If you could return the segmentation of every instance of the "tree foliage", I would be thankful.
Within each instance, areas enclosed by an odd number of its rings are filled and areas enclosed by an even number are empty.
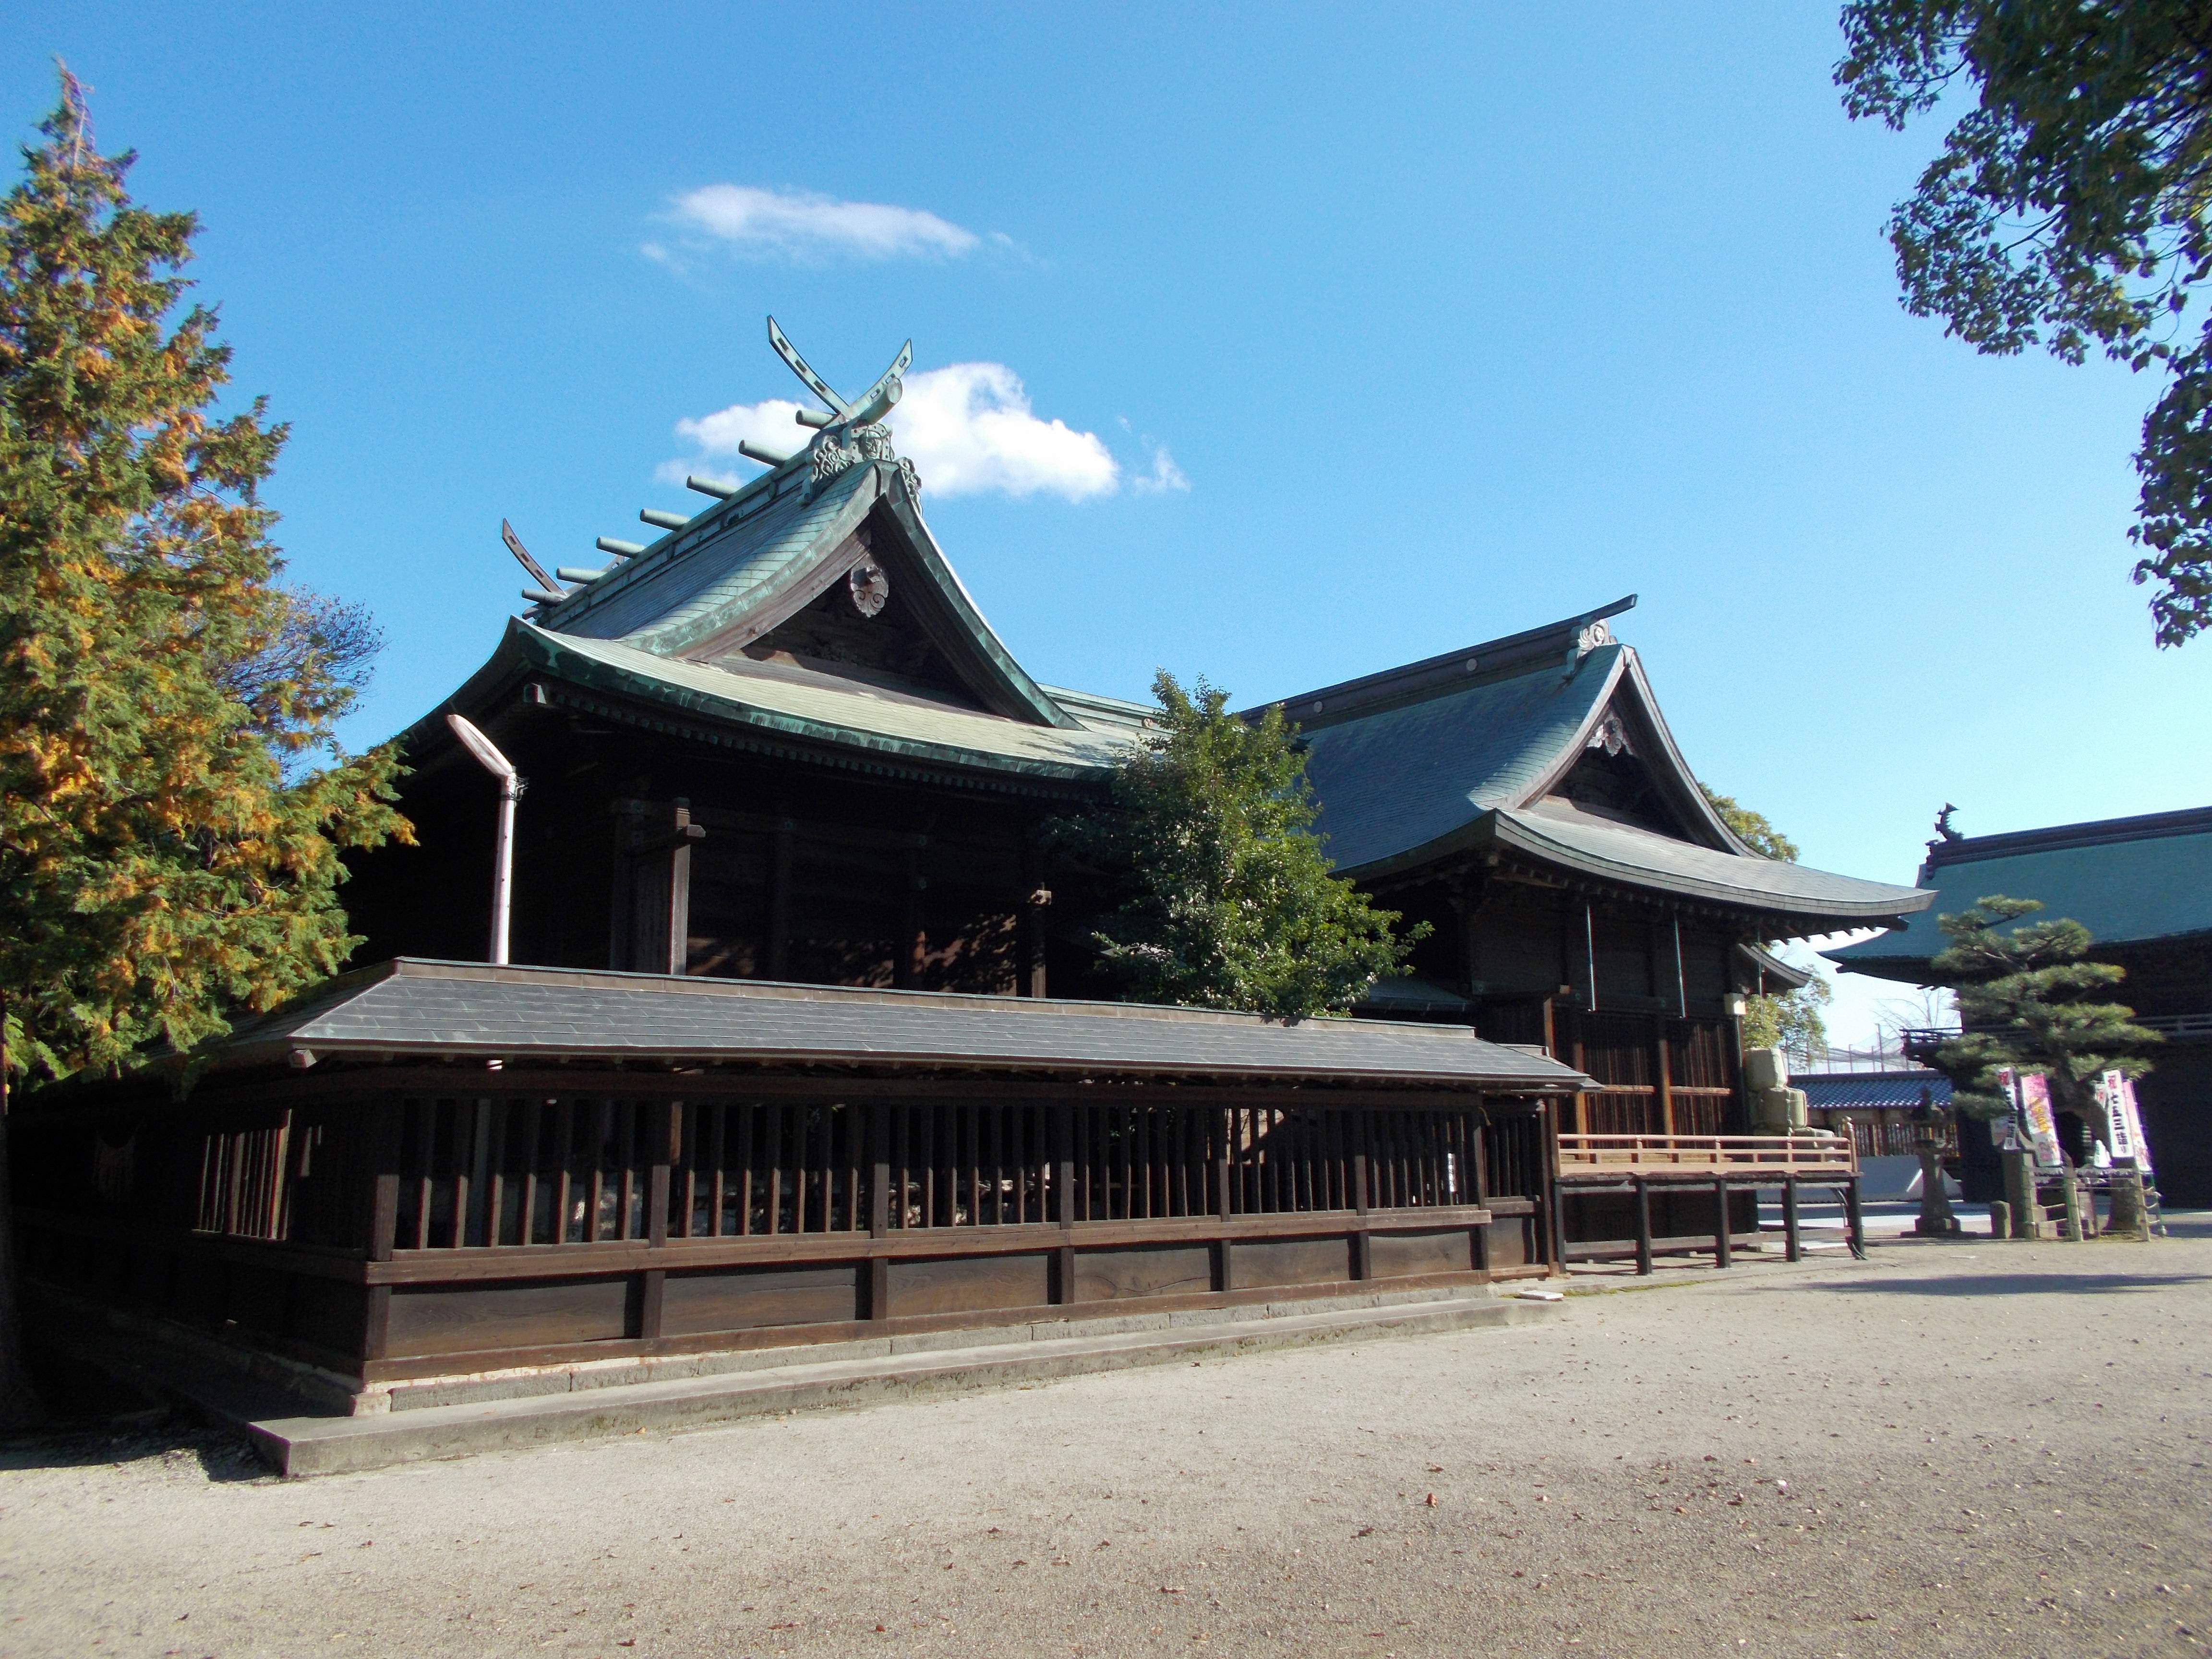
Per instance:
[[[1990,895],[1962,914],[1940,916],[1939,926],[1951,943],[1931,961],[1930,974],[1956,994],[1963,1034],[1940,1045],[1935,1064],[1953,1080],[1954,1105],[1969,1116],[2003,1118],[2013,1109],[1996,1076],[2000,1068],[2042,1072],[2048,1079],[2054,1110],[2071,1109],[2109,1138],[2094,1097],[2094,1081],[2109,1069],[2137,1077],[2149,1067],[2142,1052],[2160,1041],[2156,1033],[2134,1024],[2132,1009],[2104,998],[2126,977],[2119,966],[2082,960],[2093,938],[2079,922],[2063,919],[2013,925],[2044,908],[2039,902]]]
[[[2146,419],[2136,460],[2140,484],[2136,581],[2158,583],[2151,605],[2160,644],[2178,645],[2212,623],[2212,318],[2189,337],[2186,313],[2212,264],[2212,15],[2194,0],[1851,0],[1842,13],[1846,52],[1835,73],[1850,117],[1879,118],[1895,129],[1942,106],[1960,111],[1942,149],[1888,225],[1906,307],[1915,315],[1942,317],[1948,332],[1986,353],[2013,354],[2038,345],[2077,365],[2093,350],[2165,376],[2165,389]]]
[[[0,205],[0,975],[9,1069],[37,1079],[125,1066],[151,1041],[186,1048],[224,1029],[228,1014],[264,1010],[337,969],[355,945],[338,902],[339,850],[410,835],[394,807],[395,753],[343,754],[332,730],[357,693],[377,639],[358,608],[281,589],[272,514],[258,495],[287,434],[260,403],[226,416],[216,408],[230,360],[211,311],[195,304],[178,318],[196,218],[139,208],[124,188],[132,156],[99,154],[78,88],[64,74],[64,100],[25,155],[26,174]]]
[[[1703,784],[1699,785],[1710,805],[1733,832],[1761,855],[1779,861],[1796,862],[1801,850],[1760,812],[1742,806],[1735,798],[1720,794]]]
[[[1817,975],[1802,987],[1775,994],[1748,997],[1743,1027],[1743,1042],[1747,1048],[1778,1048],[1800,1063],[1809,1063],[1827,1051],[1827,1034],[1823,1011],[1832,999],[1831,987]]]
[[[1826,1030],[1823,1012],[1832,999],[1832,989],[1825,981],[1816,976],[1803,987],[1778,994],[1748,998],[1742,1036],[1747,1048],[1778,1048],[1801,1060],[1808,1060],[1826,1050]],[[1778,830],[1765,816],[1700,783],[1708,804],[1740,839],[1762,855],[1780,861],[1796,862],[1799,847]]]
[[[1250,1011],[1292,1018],[1349,1006],[1377,977],[1401,973],[1407,949],[1427,928],[1394,934],[1398,915],[1376,908],[1349,883],[1335,876],[1311,827],[1316,814],[1294,732],[1276,708],[1250,723],[1227,711],[1227,694],[1200,678],[1188,691],[1164,671],[1153,682],[1159,708],[1152,733],[1116,766],[1110,802],[1097,812],[1055,822],[1048,838],[1056,853],[1102,887],[1105,915],[1094,940],[1128,994],[1138,1000]]]

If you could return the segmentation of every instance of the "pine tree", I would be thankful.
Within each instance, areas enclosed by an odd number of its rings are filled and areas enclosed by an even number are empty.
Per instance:
[[[1188,691],[1164,671],[1155,678],[1156,730],[1116,768],[1111,805],[1091,815],[1057,822],[1049,838],[1058,852],[1104,885],[1107,913],[1094,940],[1128,994],[1138,1000],[1258,1012],[1292,1018],[1349,1006],[1379,977],[1401,974],[1407,950],[1428,928],[1393,934],[1398,914],[1377,909],[1348,882],[1334,875],[1312,824],[1316,814],[1294,732],[1276,708],[1250,723],[1227,712],[1227,694],[1200,679]]]
[[[1940,1045],[1934,1063],[1954,1081],[1954,1107],[1970,1117],[2001,1120],[2013,1109],[1996,1075],[2000,1068],[2041,1072],[2048,1080],[2054,1111],[2072,1110],[2108,1139],[2110,1130],[2096,1102],[2094,1082],[2108,1070],[2138,1077],[2149,1068],[2141,1052],[2160,1040],[2156,1033],[2134,1024],[2131,1008],[2101,998],[2124,981],[2124,969],[2083,960],[2093,937],[2081,923],[2063,919],[2008,926],[2044,908],[2039,902],[1990,895],[1962,914],[1939,917],[1939,927],[1952,943],[1931,961],[1930,974],[1956,994],[1963,1034]]]
[[[266,1010],[338,969],[356,944],[338,901],[339,849],[410,836],[394,801],[395,753],[343,754],[331,733],[357,691],[374,637],[356,609],[282,590],[273,514],[258,496],[287,434],[259,402],[226,416],[216,408],[230,360],[210,310],[195,305],[172,325],[197,220],[138,208],[124,189],[132,156],[99,154],[80,88],[64,70],[62,101],[0,209],[0,993],[1,1077],[31,1082],[125,1068],[156,1042],[182,1050],[224,1030],[232,1014]],[[13,1338],[13,1259],[0,1259],[0,1346]],[[0,1351],[0,1416],[15,1370]]]

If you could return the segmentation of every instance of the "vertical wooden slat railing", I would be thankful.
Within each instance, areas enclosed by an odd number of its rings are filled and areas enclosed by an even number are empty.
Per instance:
[[[1541,1154],[1534,1118],[1487,1121],[1480,1111],[1125,1103],[1079,1103],[945,1102],[812,1104],[730,1098],[659,1103],[619,1096],[415,1097],[402,1103],[392,1245],[404,1251],[639,1242],[659,1229],[675,1240],[811,1236],[867,1231],[878,1185],[887,1232],[1046,1224],[1066,1214],[1071,1224],[1346,1212],[1369,1211],[1417,1211],[1481,1202],[1486,1168],[1500,1171],[1501,1194],[1534,1197],[1525,1168]],[[281,1126],[210,1139],[202,1173],[201,1213],[222,1227],[283,1225],[291,1130]],[[866,1151],[872,1113],[880,1116],[880,1158]],[[1066,1124],[1066,1161],[1052,1156],[1054,1122]]]

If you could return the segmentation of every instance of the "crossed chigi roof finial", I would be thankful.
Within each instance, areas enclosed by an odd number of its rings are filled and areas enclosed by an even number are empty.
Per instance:
[[[785,336],[773,316],[768,317],[768,332],[772,347],[807,388],[830,407],[829,416],[801,408],[795,417],[800,424],[829,431],[872,424],[882,418],[898,401],[903,391],[901,376],[911,362],[912,341],[908,339],[885,372],[858,398],[848,400],[842,397],[810,366]]]

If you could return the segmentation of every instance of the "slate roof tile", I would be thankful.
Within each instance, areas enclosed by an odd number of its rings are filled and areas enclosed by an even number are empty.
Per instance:
[[[244,1025],[205,1051],[217,1066],[264,1062],[299,1047],[320,1054],[361,1051],[428,1057],[556,1055],[726,1061],[927,1065],[949,1068],[1409,1083],[1540,1091],[1569,1091],[1588,1081],[1559,1063],[1478,1039],[1468,1028],[1328,1018],[1288,1023],[1252,1016],[1144,1006],[830,988],[401,959],[345,975],[298,1006]]]

